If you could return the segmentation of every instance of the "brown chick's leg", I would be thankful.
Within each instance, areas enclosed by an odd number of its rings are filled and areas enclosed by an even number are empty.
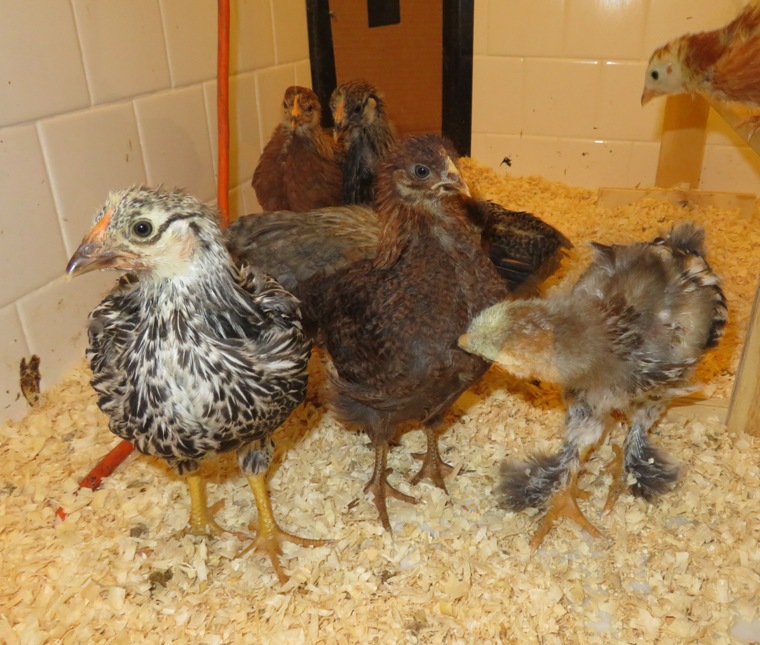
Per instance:
[[[550,499],[549,507],[530,543],[531,552],[535,553],[541,544],[544,538],[550,531],[557,519],[564,516],[574,521],[594,537],[603,537],[602,533],[595,526],[589,522],[580,509],[577,502],[577,498],[588,499],[589,493],[578,488],[577,479],[579,474],[575,473],[567,486],[554,493]]]
[[[606,467],[607,472],[612,475],[612,482],[603,510],[604,515],[610,513],[622,492],[627,488],[627,477],[623,465],[623,452],[620,446],[613,444],[612,447],[615,454],[614,458]]]
[[[229,531],[219,526],[213,518],[213,514],[223,505],[223,502],[219,502],[211,508],[208,507],[206,494],[205,483],[201,476],[197,474],[188,475],[186,479],[191,501],[191,507],[189,521],[187,527],[179,533],[203,536],[217,536]]]
[[[387,442],[383,442],[375,444],[375,463],[373,473],[371,478],[364,488],[364,492],[371,491],[373,494],[374,502],[378,511],[382,525],[391,534],[392,530],[387,510],[386,497],[389,496],[402,501],[413,504],[418,503],[415,498],[405,494],[390,485],[387,480],[387,476],[390,471],[387,467],[387,460],[388,446]]]
[[[425,430],[427,439],[427,452],[423,455],[413,455],[423,459],[423,463],[417,474],[411,479],[410,484],[415,485],[425,477],[429,477],[436,486],[447,492],[444,479],[447,476],[453,471],[453,467],[442,460],[438,447],[438,442],[436,428],[427,426]]]
[[[330,543],[331,541],[302,538],[286,532],[279,527],[274,517],[266,482],[266,473],[256,475],[249,475],[247,478],[255,498],[258,514],[258,520],[256,524],[257,533],[251,544],[235,556],[239,558],[252,549],[265,551],[269,556],[280,581],[283,585],[288,579],[281,565],[279,558],[282,552],[281,543],[287,541],[303,546],[310,547],[322,546]]]

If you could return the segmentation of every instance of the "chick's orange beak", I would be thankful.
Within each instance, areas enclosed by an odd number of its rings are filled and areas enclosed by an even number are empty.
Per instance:
[[[660,95],[656,90],[649,88],[645,88],[642,94],[641,99],[641,103],[642,107],[654,98]]]
[[[334,134],[338,134],[343,128],[342,124],[344,113],[344,104],[343,99],[337,103],[333,114],[334,126]]]
[[[134,266],[130,261],[136,259],[136,255],[126,252],[109,250],[105,248],[104,241],[105,233],[113,213],[109,209],[87,234],[69,261],[65,272],[70,276],[74,277],[96,269],[121,268],[130,268]]]
[[[301,108],[299,104],[299,100],[300,96],[296,95],[293,102],[293,106],[290,111],[291,126],[295,129],[297,125],[299,117],[301,116],[302,112]]]

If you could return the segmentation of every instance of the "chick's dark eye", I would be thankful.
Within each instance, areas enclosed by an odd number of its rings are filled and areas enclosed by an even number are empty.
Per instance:
[[[146,238],[152,234],[153,230],[152,224],[148,221],[144,220],[140,220],[133,225],[132,229],[135,235],[142,238]]]
[[[659,77],[659,73],[657,70],[653,70],[650,75],[652,79],[656,81]]]
[[[420,179],[424,179],[428,178],[431,172],[429,168],[422,164],[416,164],[413,169],[413,172],[416,178]]]
[[[361,114],[363,107],[361,104],[358,104],[354,107],[353,112],[355,114]]]

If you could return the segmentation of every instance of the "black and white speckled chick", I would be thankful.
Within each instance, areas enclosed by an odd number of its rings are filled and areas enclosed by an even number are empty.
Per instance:
[[[536,455],[523,462],[505,462],[499,492],[506,507],[516,510],[553,501],[545,524],[533,538],[536,548],[558,514],[569,515],[594,534],[595,530],[576,509],[577,477],[583,459],[601,438],[606,418],[615,410],[625,413],[630,421],[622,462],[606,508],[610,509],[625,481],[623,469],[633,477],[632,493],[648,499],[668,489],[677,480],[679,469],[664,453],[651,444],[648,433],[672,398],[694,390],[690,377],[703,354],[721,339],[728,311],[719,280],[705,259],[704,230],[690,222],[674,226],[670,233],[651,242],[617,246],[594,245],[596,257],[570,291],[557,292],[544,299],[502,302],[481,312],[459,342],[463,347],[495,362],[519,377],[534,377],[563,386],[568,407],[564,445],[556,455]],[[557,498],[571,508],[557,509]]]
[[[92,385],[98,394],[98,405],[109,418],[111,432],[134,443],[140,452],[165,458],[188,482],[192,504],[189,531],[203,535],[221,532],[207,508],[203,483],[197,472],[202,459],[211,454],[237,450],[239,467],[249,480],[259,509],[259,530],[255,544],[268,551],[280,578],[284,577],[277,558],[281,539],[305,542],[279,530],[272,516],[264,479],[274,450],[269,436],[304,398],[310,345],[303,332],[298,301],[269,276],[250,267],[235,268],[223,243],[215,213],[194,197],[182,193],[136,187],[111,194],[67,267],[70,275],[111,268],[129,272],[90,315],[88,357],[93,373]]]

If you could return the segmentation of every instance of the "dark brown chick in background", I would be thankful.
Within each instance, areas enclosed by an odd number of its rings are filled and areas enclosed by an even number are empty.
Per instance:
[[[376,256],[333,274],[304,305],[319,326],[318,342],[329,352],[334,368],[335,404],[341,419],[364,428],[375,448],[375,468],[366,489],[372,491],[384,528],[391,530],[386,504],[386,495],[409,502],[415,501],[387,483],[387,448],[399,423],[416,420],[425,423],[428,450],[413,483],[428,475],[436,485],[445,489],[444,476],[451,468],[440,459],[436,432],[453,402],[488,369],[489,363],[458,348],[457,339],[478,312],[508,295],[508,290],[481,249],[479,233],[470,222],[463,201],[469,193],[448,148],[438,136],[404,138],[387,155],[379,167],[376,200],[381,229]]]
[[[387,116],[385,103],[379,91],[371,84],[362,80],[352,80],[337,86],[330,97],[330,107],[334,122],[333,136],[345,155],[343,170],[343,204],[373,204],[375,181],[378,163],[394,144],[394,129]]]
[[[625,413],[630,422],[622,455],[616,450],[615,477],[605,509],[609,511],[626,484],[627,474],[633,476],[632,492],[649,500],[675,483],[680,469],[660,450],[651,444],[648,433],[672,398],[695,390],[689,379],[706,349],[717,345],[726,323],[726,303],[719,281],[705,259],[703,230],[690,222],[675,226],[667,236],[645,243],[616,246],[595,245],[596,257],[569,292],[557,292],[544,299],[502,302],[483,311],[460,340],[461,346],[501,365],[520,378],[535,377],[564,386],[567,405],[565,440],[561,450],[553,455],[537,454],[522,462],[504,462],[499,493],[506,509],[550,506],[530,544],[535,551],[558,517],[568,516],[594,535],[601,535],[579,510],[576,497],[588,496],[577,487],[582,463],[604,434],[605,423],[613,410]]]
[[[318,98],[311,89],[292,85],[286,90],[283,105],[283,119],[280,125],[275,129],[260,158],[253,175],[252,184],[259,202],[265,211],[282,210],[301,211],[342,204],[343,154],[340,148],[320,124],[321,110]]]
[[[290,541],[311,547],[321,543],[284,533],[274,520],[265,477],[274,451],[270,435],[305,397],[310,344],[303,334],[298,301],[269,276],[249,266],[236,268],[224,246],[215,213],[194,197],[181,193],[137,187],[111,194],[93,226],[69,262],[67,271],[72,277],[100,268],[129,272],[90,314],[88,358],[93,372],[92,385],[98,395],[98,406],[109,418],[109,428],[115,435],[134,443],[139,452],[163,458],[186,479],[191,499],[189,533],[207,535],[222,533],[207,505],[204,481],[199,473],[200,463],[209,455],[236,450],[240,470],[247,477],[258,508],[258,531],[251,547],[263,549],[269,556],[281,581],[286,579],[279,560],[281,542]]]

